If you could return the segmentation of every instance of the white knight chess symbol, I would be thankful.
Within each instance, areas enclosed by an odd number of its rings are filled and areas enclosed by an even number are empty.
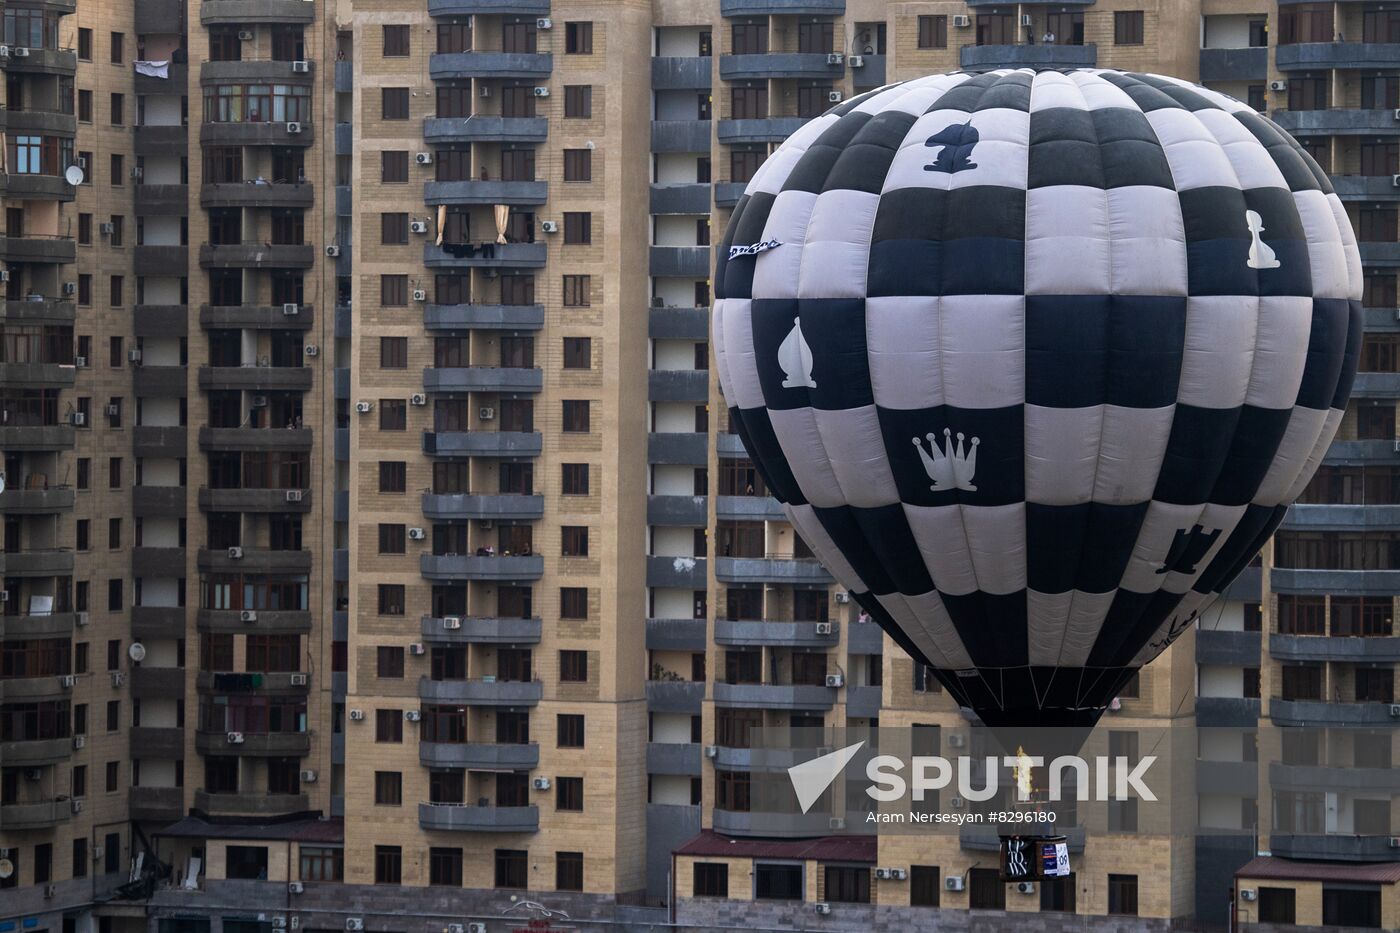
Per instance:
[[[1279,268],[1281,264],[1272,249],[1262,241],[1261,234],[1264,228],[1260,214],[1252,210],[1246,210],[1245,215],[1246,223],[1252,239],[1248,254],[1247,264],[1249,268],[1260,270],[1275,269]]]
[[[969,448],[964,449],[964,434],[960,431],[956,436],[956,448],[949,428],[943,430],[945,447],[940,448],[935,434],[931,432],[926,435],[931,451],[926,451],[919,437],[912,438],[928,477],[933,481],[930,489],[934,491],[947,491],[953,489],[968,491],[978,491],[972,481],[975,477],[977,450],[980,440],[976,437],[971,438]]]
[[[812,377],[813,355],[802,333],[800,320],[798,320],[791,331],[778,348],[778,364],[785,376],[781,384],[783,388],[796,388],[800,387],[815,388],[816,384]]]

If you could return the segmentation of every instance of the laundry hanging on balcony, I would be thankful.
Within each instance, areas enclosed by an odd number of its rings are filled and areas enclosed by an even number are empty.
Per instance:
[[[443,244],[444,231],[446,226],[447,212],[447,204],[441,204],[437,206],[437,221],[436,244],[440,248]]]
[[[148,61],[136,60],[134,64],[136,74],[163,79],[169,79],[169,61]]]
[[[508,205],[497,204],[493,209],[497,235],[496,243],[500,244],[507,244],[506,230],[508,226],[509,220],[510,209]]]

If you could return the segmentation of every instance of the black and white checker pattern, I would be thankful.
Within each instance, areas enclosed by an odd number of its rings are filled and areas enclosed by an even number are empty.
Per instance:
[[[715,272],[714,344],[731,420],[800,534],[838,578],[910,654],[934,667],[949,690],[990,724],[1091,724],[1129,676],[1181,633],[1257,553],[1313,473],[1337,428],[1353,381],[1362,333],[1360,258],[1342,206],[1322,171],[1286,133],[1239,101],[1173,78],[1097,70],[1011,71],[935,75],[855,97],[801,128],[763,164],[734,211]],[[729,260],[729,246],[778,243]]]

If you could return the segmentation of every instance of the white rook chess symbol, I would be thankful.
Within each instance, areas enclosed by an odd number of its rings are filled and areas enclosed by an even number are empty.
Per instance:
[[[931,451],[926,451],[919,437],[912,438],[928,477],[933,481],[930,489],[934,491],[946,491],[954,488],[966,491],[978,491],[972,482],[975,476],[977,451],[980,438],[972,437],[965,454],[963,432],[956,434],[956,448],[953,442],[950,429],[944,428],[945,446],[941,449],[933,432],[926,435]]]
[[[1246,210],[1245,217],[1248,229],[1252,236],[1252,241],[1249,250],[1247,264],[1249,268],[1261,270],[1279,268],[1281,264],[1270,247],[1262,241],[1261,234],[1264,228],[1260,214],[1252,210]]]
[[[812,377],[813,357],[811,350],[802,333],[799,319],[789,334],[782,342],[778,350],[778,363],[785,377],[781,385],[785,388],[807,387],[814,388],[816,384]]]

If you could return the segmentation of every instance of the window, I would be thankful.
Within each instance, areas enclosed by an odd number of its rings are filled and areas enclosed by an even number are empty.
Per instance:
[[[556,890],[565,891],[583,891],[583,852],[557,852],[556,857]]]
[[[586,651],[578,650],[561,650],[559,654],[560,658],[560,683],[583,683],[588,681],[588,656]]]
[[[969,898],[969,906],[974,909],[982,909],[1005,910],[1005,884],[1001,879],[998,869],[970,869],[968,880]]]
[[[589,495],[589,464],[565,463],[562,467],[562,494],[584,496]]]
[[[303,844],[299,846],[300,866],[300,879],[304,881],[342,881],[344,873],[344,858],[343,847],[314,847]]]
[[[591,275],[564,275],[563,280],[563,306],[568,307],[589,307],[591,303]]]
[[[91,547],[90,532],[90,519],[77,519],[75,529],[75,549],[80,552],[88,551]]]
[[[403,715],[401,711],[396,709],[378,709],[376,713],[376,743],[403,743]]]
[[[110,35],[110,61],[114,64],[123,64],[124,60],[124,33],[120,32],[112,32]]]
[[[564,244],[571,244],[582,245],[591,243],[591,212],[564,212]]]
[[[732,118],[737,119],[766,119],[768,115],[768,100],[766,87],[740,86],[731,87],[731,96]]]
[[[557,748],[566,748],[577,749],[585,747],[585,717],[581,714],[557,714]]]
[[[123,580],[118,578],[108,580],[108,612],[121,612],[123,608]]]
[[[1113,915],[1126,915],[1135,916],[1138,912],[1138,879],[1136,875],[1116,874],[1108,874],[1108,914]]]
[[[384,679],[404,679],[404,662],[405,654],[402,646],[378,646],[377,651],[377,677]]]
[[[116,126],[122,126],[124,123],[124,95],[121,93],[111,93],[110,98],[110,117],[111,125]]]
[[[105,766],[105,790],[108,794],[118,792],[120,779],[120,761],[108,761]]]
[[[381,183],[408,183],[408,151],[384,150],[381,154]]]
[[[593,54],[593,24],[589,22],[567,22],[566,27],[566,46],[565,50],[567,54]]]
[[[1258,887],[1257,891],[1258,907],[1258,919],[1260,923],[1296,924],[1296,890],[1289,888]]]
[[[1144,41],[1144,11],[1119,11],[1114,13],[1114,45],[1142,45]],[[1133,913],[1137,913],[1134,905]]]
[[[121,528],[122,520],[118,517],[113,517],[109,519],[109,541],[108,545],[109,549],[116,550],[121,548]]]
[[[403,616],[405,609],[405,588],[403,584],[378,584],[378,600],[379,614],[389,616]]]
[[[381,88],[382,108],[382,119],[387,120],[409,120],[409,88],[405,87]]]
[[[587,337],[564,337],[563,342],[563,369],[591,369],[591,339]]]
[[[400,806],[402,802],[402,776],[400,772],[379,771],[375,773],[375,805]]]
[[[109,305],[114,308],[122,307],[124,299],[123,297],[124,289],[124,277],[120,275],[111,275],[109,281]]]
[[[588,589],[584,587],[562,587],[560,591],[560,618],[570,620],[584,620],[588,618]]]
[[[562,555],[566,557],[588,557],[588,526],[561,526]]]
[[[461,848],[431,847],[429,851],[429,884],[436,886],[461,887],[463,879],[463,853]]]
[[[406,489],[406,463],[401,461],[379,461],[379,492],[384,493],[404,493]]]
[[[387,213],[381,213],[381,243],[391,245],[399,245],[408,243],[408,213]]]
[[[405,526],[402,524],[380,523],[378,527],[379,535],[379,552],[387,554],[400,554],[405,553],[406,543]]]
[[[731,30],[732,44],[732,50],[734,54],[766,54],[769,50],[767,21],[759,20],[734,22]]]
[[[379,399],[379,430],[384,431],[406,431],[407,402],[403,399]]]
[[[79,28],[78,33],[77,56],[80,60],[87,61],[92,61],[92,54],[93,34],[91,28]]]
[[[80,273],[78,277],[78,294],[77,296],[78,304],[82,306],[90,306],[92,303],[92,281],[91,274],[87,273]]]
[[[566,433],[588,433],[590,429],[590,402],[586,400],[564,400],[562,404],[563,410],[563,426],[562,430]]]
[[[592,85],[570,85],[565,87],[565,118],[591,119]]]
[[[756,899],[791,900],[803,900],[803,866],[799,864],[786,864],[754,863],[754,895]]]
[[[826,865],[825,870],[825,899],[830,902],[857,903],[870,903],[870,869],[866,867]]]
[[[73,767],[71,775],[71,795],[76,798],[81,798],[87,796],[86,766],[82,765],[78,765]]]
[[[402,860],[401,848],[397,846],[375,846],[375,884],[401,884]]]
[[[1355,886],[1334,888],[1323,885],[1322,894],[1322,922],[1325,927],[1333,926],[1382,929],[1381,893],[1378,887],[1369,890],[1359,889]]]
[[[918,16],[918,49],[947,48],[947,33],[948,19],[946,15]]]
[[[381,275],[381,305],[385,307],[406,307],[408,303],[408,277],[404,275]]]
[[[87,840],[84,836],[72,839],[72,859],[71,874],[74,879],[87,877],[88,849]]]
[[[563,811],[583,811],[583,777],[556,777],[556,809]]]
[[[717,863],[695,862],[693,866],[693,896],[724,898],[728,898],[728,865],[724,863]]]
[[[909,868],[910,905],[918,907],[938,907],[941,893],[940,870],[937,866],[914,865]]]
[[[591,180],[591,161],[592,151],[587,149],[565,149],[564,154],[564,182],[585,182]]]
[[[1049,877],[1041,879],[1039,884],[1040,910],[1048,912],[1076,913],[1076,882],[1074,876],[1064,877]]]
[[[111,185],[115,187],[119,187],[124,185],[125,176],[124,163],[124,157],[120,154],[112,154],[109,161],[110,181]]]
[[[380,337],[381,349],[380,368],[385,369],[406,369],[408,364],[407,357],[408,346],[406,337]]]
[[[526,851],[497,849],[495,853],[495,865],[494,880],[496,888],[525,888],[528,884],[528,860]]]
[[[409,25],[384,25],[383,30],[383,57],[407,57],[410,53],[410,42]]]
[[[80,122],[89,123],[93,122],[93,96],[91,90],[81,89],[77,93],[77,117]]]

